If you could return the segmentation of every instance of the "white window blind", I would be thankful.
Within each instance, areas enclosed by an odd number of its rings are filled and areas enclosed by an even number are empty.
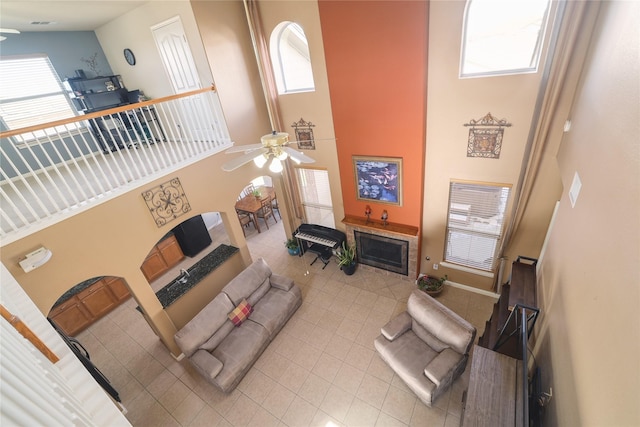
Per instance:
[[[457,181],[452,181],[450,185],[447,231],[445,246],[445,261],[471,268],[486,271],[493,271],[496,261],[496,253],[504,228],[504,221],[506,208],[511,186],[500,184],[473,183]]]
[[[270,40],[270,52],[278,93],[282,94],[315,90],[313,75],[308,44],[306,36],[301,26],[293,22],[282,22],[273,30]]]
[[[18,129],[74,117],[76,113],[69,100],[65,90],[47,56],[39,55],[35,56],[5,57],[0,59],[0,115],[5,125],[10,129]],[[36,132],[33,135],[34,139],[66,131],[72,128],[76,129],[75,125],[68,125]]]
[[[472,77],[507,74],[536,72],[541,53],[550,0],[497,1],[493,0],[468,0],[466,9],[462,40],[461,77]]]
[[[335,228],[335,222],[333,214],[332,201],[328,173],[326,170],[300,168],[296,168],[297,177],[300,190],[300,194],[305,214],[305,221],[309,223],[323,225],[331,228]]]

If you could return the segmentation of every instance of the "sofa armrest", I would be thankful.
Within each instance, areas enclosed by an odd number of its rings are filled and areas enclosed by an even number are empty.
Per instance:
[[[270,280],[271,286],[284,291],[288,291],[294,286],[294,281],[290,278],[275,274],[271,274]]]
[[[425,367],[424,372],[428,379],[432,381],[437,387],[442,383],[452,376],[453,372],[465,356],[461,355],[448,347],[441,352]]]
[[[199,349],[190,357],[191,362],[198,367],[200,371],[206,374],[210,379],[214,379],[222,369],[223,365],[221,361],[205,350]]]
[[[392,341],[410,329],[412,324],[412,319],[409,314],[405,311],[394,318],[381,328],[381,332],[384,337],[390,341]]]

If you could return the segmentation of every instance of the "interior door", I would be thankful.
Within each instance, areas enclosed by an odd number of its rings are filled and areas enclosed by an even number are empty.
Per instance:
[[[174,93],[178,94],[202,88],[199,77],[180,17],[177,16],[168,20],[152,26],[151,30],[166,72],[171,82]],[[181,121],[186,127],[179,130],[182,137],[197,140],[209,140],[214,138],[214,124],[211,119],[211,115],[206,113],[209,109],[207,105],[202,105],[199,97],[192,99],[182,99]]]

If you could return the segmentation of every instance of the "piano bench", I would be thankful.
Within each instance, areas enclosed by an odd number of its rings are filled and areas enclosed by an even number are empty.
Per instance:
[[[316,258],[312,261],[310,265],[313,265],[319,258],[323,262],[324,266],[322,267],[323,271],[328,264],[333,254],[332,248],[320,245],[313,245],[308,248],[308,251],[317,254]]]

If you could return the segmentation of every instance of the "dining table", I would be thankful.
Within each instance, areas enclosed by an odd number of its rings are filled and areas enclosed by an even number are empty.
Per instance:
[[[253,194],[249,194],[243,197],[236,202],[235,207],[236,211],[242,212],[251,215],[256,228],[259,233],[261,232],[257,214],[262,208],[262,203],[266,200],[273,201],[276,197],[276,193],[274,188],[269,186],[260,186],[255,189],[260,192],[260,197]]]

